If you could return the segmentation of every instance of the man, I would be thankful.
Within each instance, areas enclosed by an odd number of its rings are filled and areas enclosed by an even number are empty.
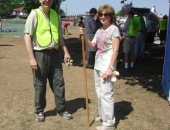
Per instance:
[[[80,20],[78,26],[84,28],[84,18],[82,17],[80,17]],[[79,37],[81,40],[81,33]]]
[[[97,12],[97,9],[95,8],[91,8],[89,12],[89,16],[88,14],[84,19],[84,24],[85,30],[90,41],[92,40],[96,31],[96,25],[95,16]],[[96,48],[92,49],[89,49],[86,45],[86,66],[87,68],[91,68],[93,66],[89,64],[89,61],[91,55],[94,62],[95,51],[96,53]],[[80,65],[82,66],[83,62],[82,61]]]
[[[167,31],[168,19],[167,21],[168,17],[167,15],[164,15],[162,19],[159,21],[159,26],[158,24],[159,29],[159,33],[160,35],[159,36],[160,40],[160,44],[165,43],[166,43],[166,39]]]
[[[80,17],[80,20],[78,26],[84,28],[84,18],[82,17]]]
[[[156,13],[156,7],[154,5],[151,9],[151,13],[152,11],[155,15]]]
[[[33,76],[33,80],[35,92],[35,97],[34,101],[35,105],[36,121],[41,122],[45,121],[43,112],[46,106],[46,88],[47,78],[48,80],[51,88],[54,94],[57,114],[67,119],[71,119],[72,115],[68,113],[66,109],[65,92],[63,74],[61,60],[60,62],[58,51],[59,46],[63,49],[64,53],[64,59],[70,59],[70,56],[66,47],[63,39],[62,28],[57,14],[54,10],[50,9],[51,6],[53,2],[53,0],[39,0],[41,6],[31,12],[27,19],[25,26],[24,34],[25,34],[24,38],[30,61],[30,65],[32,69]]]
[[[146,37],[146,44],[148,48],[147,48],[150,56],[150,53],[151,47],[154,41],[154,39],[157,29],[157,24],[153,19],[151,14],[150,16],[149,14],[148,19],[146,22],[146,28],[147,32]]]
[[[2,29],[2,21],[0,16],[0,29]]]
[[[124,70],[128,70],[129,68],[128,61],[129,63],[129,54],[131,54],[130,63],[131,63],[130,65],[130,69],[133,69],[134,65],[134,50],[135,38],[139,29],[139,23],[138,21],[134,19],[134,13],[133,11],[129,11],[128,14],[128,18],[125,23],[122,31],[125,33],[125,39],[123,45],[123,51],[125,54],[125,61],[124,59],[125,65]]]
[[[139,21],[140,24],[140,28],[138,33],[136,37],[135,46],[135,52],[134,50],[135,54],[135,60],[139,60],[138,59],[140,53],[141,60],[144,61],[145,59],[145,39],[146,33],[145,22],[143,18],[143,13],[142,11],[138,11],[138,15],[134,17],[135,19]]]

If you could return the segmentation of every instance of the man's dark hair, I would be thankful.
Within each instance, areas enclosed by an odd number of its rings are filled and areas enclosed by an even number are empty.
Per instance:
[[[91,8],[89,12],[90,13],[95,13],[96,14],[97,13],[97,9],[95,8]]]

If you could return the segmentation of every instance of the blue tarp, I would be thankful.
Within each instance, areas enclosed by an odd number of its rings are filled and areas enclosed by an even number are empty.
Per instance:
[[[167,35],[166,46],[164,60],[163,72],[162,77],[162,86],[164,90],[166,96],[169,102],[170,100],[170,8],[169,6],[169,11],[168,26]]]

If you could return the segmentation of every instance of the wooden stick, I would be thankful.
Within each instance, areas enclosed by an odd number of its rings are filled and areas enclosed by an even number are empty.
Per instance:
[[[84,45],[85,47],[84,40],[84,35],[81,35],[82,45],[82,50],[83,64],[84,78],[84,85],[85,89],[86,101],[86,110],[87,118],[87,122],[88,128],[90,126],[89,113],[88,97],[88,93],[87,82],[86,69],[85,53],[84,50],[85,52]]]

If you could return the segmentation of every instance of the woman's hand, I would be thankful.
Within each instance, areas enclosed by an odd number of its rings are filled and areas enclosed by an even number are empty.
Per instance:
[[[109,69],[103,74],[102,78],[105,80],[113,75],[111,74],[113,73],[111,68],[107,68]]]

